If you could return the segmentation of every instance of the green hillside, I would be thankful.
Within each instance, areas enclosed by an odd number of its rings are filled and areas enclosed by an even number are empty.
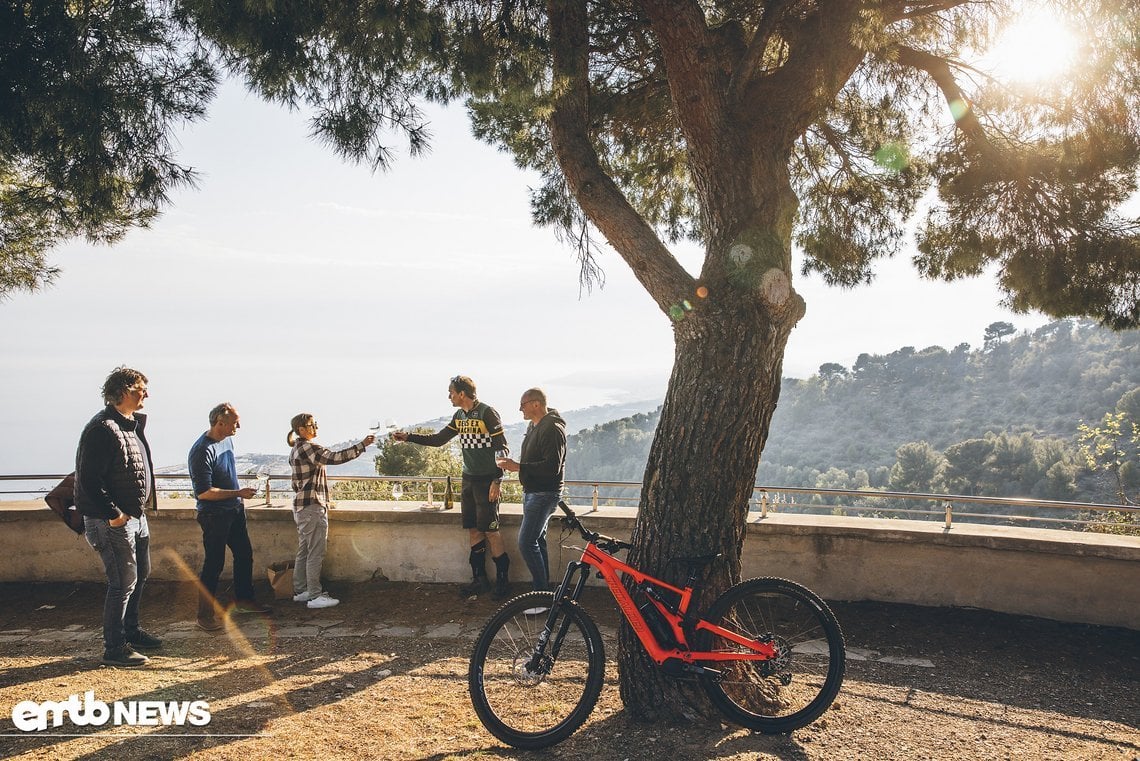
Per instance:
[[[1007,323],[994,323],[981,348],[905,347],[886,355],[861,354],[851,368],[829,362],[809,379],[785,379],[757,480],[763,484],[806,487],[927,489],[1006,496],[1117,501],[1109,478],[1088,471],[1076,440],[1080,423],[1095,425],[1127,396],[1135,403],[1140,396],[1140,331],[1112,332],[1088,321],[1061,320],[1015,337]],[[640,480],[659,413],[652,411],[583,430],[571,438],[567,476],[577,479]],[[1133,487],[1137,477],[1134,450],[1128,452],[1125,473]],[[926,470],[925,483],[916,475]]]

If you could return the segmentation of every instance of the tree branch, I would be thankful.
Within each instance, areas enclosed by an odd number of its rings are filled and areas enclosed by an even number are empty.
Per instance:
[[[860,175],[852,164],[846,148],[843,144],[842,138],[836,134],[833,128],[825,122],[821,122],[814,126],[815,128],[825,141],[832,149],[838,157],[842,166],[842,171],[854,178]]]
[[[715,167],[726,111],[725,95],[730,66],[724,63],[724,42],[708,28],[703,10],[698,0],[647,0],[642,3],[650,22],[650,26],[658,42],[665,65],[672,99],[677,119],[688,144],[696,178],[704,174],[702,167]]]
[[[768,45],[777,25],[791,7],[795,4],[796,0],[776,0],[767,5],[745,54],[739,61],[732,74],[729,84],[730,99],[734,102],[739,102],[760,71]]]
[[[975,2],[975,0],[944,0],[940,2],[916,3],[904,2],[899,4],[897,16],[888,17],[891,21],[903,19],[912,19],[932,15]]]
[[[851,33],[861,7],[859,3],[846,0],[832,3],[826,11],[817,9],[792,23],[783,24],[780,31],[787,48],[787,55],[782,65],[763,76],[751,76],[732,106],[734,111],[767,122],[766,132],[782,145],[788,145],[811,124],[818,121],[822,112],[846,83],[865,55],[865,51],[851,43]]]
[[[949,61],[933,54],[903,45],[899,45],[892,49],[896,52],[898,63],[927,73],[943,93],[944,97],[954,116],[957,126],[977,150],[988,159],[1001,163],[1005,163],[1003,155],[990,141],[985,129],[977,118],[970,102],[962,90],[954,76]]]
[[[694,280],[667,250],[653,230],[637,213],[603,168],[590,138],[588,101],[589,51],[586,0],[548,0],[548,9],[556,98],[550,121],[553,148],[560,166],[582,209],[631,268],[639,281],[664,312],[693,293]]]

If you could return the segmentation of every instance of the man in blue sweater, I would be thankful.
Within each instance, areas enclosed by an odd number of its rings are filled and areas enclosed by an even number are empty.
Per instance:
[[[197,502],[197,520],[203,532],[204,559],[200,576],[199,605],[197,623],[202,630],[215,631],[223,627],[217,616],[219,607],[215,598],[219,578],[225,562],[225,547],[230,547],[233,561],[234,595],[235,608],[238,612],[271,613],[271,608],[255,602],[252,578],[253,553],[248,533],[243,499],[252,498],[256,490],[249,487],[241,488],[237,476],[232,437],[240,426],[240,416],[230,403],[221,403],[209,412],[210,427],[191,447],[188,458],[188,468]]]

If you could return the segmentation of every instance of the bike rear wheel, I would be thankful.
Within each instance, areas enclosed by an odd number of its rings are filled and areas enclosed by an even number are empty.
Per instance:
[[[701,684],[711,700],[731,721],[763,733],[785,733],[806,726],[824,713],[834,700],[841,686],[845,667],[845,652],[842,632],[836,618],[822,599],[801,585],[783,579],[761,578],[743,581],[726,590],[714,603],[704,619],[748,638],[774,643],[780,653],[776,659],[768,661],[733,661],[707,664],[721,672],[721,677],[702,676]],[[696,641],[700,650],[745,654],[746,648],[702,629]]]
[[[492,735],[510,745],[524,750],[548,747],[565,739],[582,725],[595,705],[603,685],[605,660],[602,638],[594,622],[574,601],[565,600],[558,606],[558,614],[540,663],[533,663],[540,634],[546,626],[548,612],[535,613],[535,609],[549,609],[553,604],[553,593],[532,592],[513,599],[500,608],[486,624],[475,645],[471,658],[468,677],[471,699],[478,718]],[[557,637],[565,624],[565,636]]]

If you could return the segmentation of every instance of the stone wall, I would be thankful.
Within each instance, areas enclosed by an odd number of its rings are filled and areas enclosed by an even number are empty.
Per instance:
[[[930,606],[966,606],[1067,621],[1127,627],[1140,630],[1140,538],[1063,531],[956,524],[949,530],[934,522],[771,514],[762,520],[753,513],[742,556],[744,576],[779,576],[800,582],[830,600],[872,600]],[[396,581],[454,583],[468,579],[467,532],[461,528],[458,512],[421,512],[414,503],[341,502],[331,513],[329,548],[324,567],[326,580],[363,581],[380,575]],[[104,579],[98,556],[41,503],[5,503],[0,512],[0,582]],[[153,577],[164,579],[195,578],[202,562],[201,536],[190,500],[164,500],[158,514],[151,519]],[[292,559],[296,545],[291,509],[284,505],[248,509],[258,579],[270,562]],[[627,538],[634,522],[630,510],[605,507],[586,519],[591,529]],[[515,549],[520,508],[505,504],[502,515],[507,546],[513,558],[512,579],[527,582],[528,574]],[[579,553],[559,546],[559,524],[553,520],[550,532],[551,566],[555,577]],[[564,539],[561,544],[583,544],[577,535]]]

